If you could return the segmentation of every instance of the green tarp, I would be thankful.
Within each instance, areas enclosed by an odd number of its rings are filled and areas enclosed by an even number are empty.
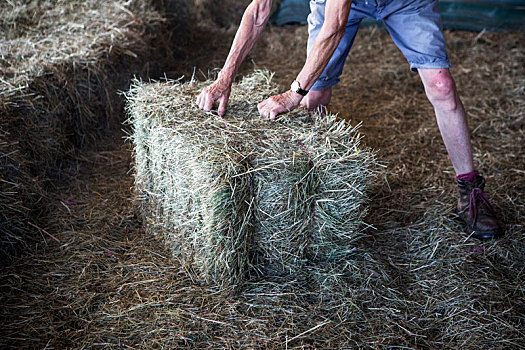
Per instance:
[[[508,31],[525,32],[525,0],[476,0],[450,1],[439,1],[439,8],[442,16],[444,28],[449,29],[479,31],[483,30],[492,31]],[[284,0],[274,15],[273,18],[274,23],[280,26],[297,23],[305,23],[310,10],[308,0]],[[376,23],[376,21],[370,20],[366,20],[366,24]]]
[[[307,17],[310,12],[309,0],[283,0],[279,7],[272,17],[272,21],[277,25],[282,26],[294,24],[303,24],[307,23]]]
[[[493,31],[516,31],[525,32],[525,1],[507,0],[500,0],[496,1],[440,1],[439,6],[445,28],[452,29],[478,31],[484,30]]]

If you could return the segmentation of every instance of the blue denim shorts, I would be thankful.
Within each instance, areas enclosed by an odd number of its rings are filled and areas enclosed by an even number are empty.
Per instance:
[[[366,17],[383,21],[393,40],[409,62],[411,70],[415,72],[419,69],[442,68],[452,68],[447,55],[437,0],[353,0],[344,36],[324,71],[311,90],[323,90],[338,84],[346,58],[352,45],[361,22]],[[308,17],[308,27],[309,35],[307,48],[309,54],[324,22],[325,4],[327,0],[310,0],[311,13]]]

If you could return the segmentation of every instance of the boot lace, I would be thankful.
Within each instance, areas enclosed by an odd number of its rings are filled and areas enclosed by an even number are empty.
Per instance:
[[[470,195],[469,207],[470,207],[469,211],[470,217],[474,219],[474,222],[477,222],[478,213],[481,205],[485,205],[485,206],[493,215],[494,210],[491,204],[483,191],[479,188],[473,188]]]

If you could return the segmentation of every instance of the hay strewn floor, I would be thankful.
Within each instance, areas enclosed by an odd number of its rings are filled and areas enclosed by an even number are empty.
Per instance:
[[[283,295],[277,304],[264,295],[245,294],[235,298],[198,286],[170,260],[161,243],[146,234],[133,214],[129,149],[118,142],[103,152],[87,155],[78,181],[56,195],[55,220],[44,228],[61,242],[43,234],[40,248],[1,271],[0,346],[63,347],[204,348],[380,348],[386,347],[479,349],[484,348],[525,349],[523,326],[525,319],[525,234],[523,214],[525,210],[524,151],[525,58],[523,34],[446,33],[455,76],[473,128],[475,157],[488,181],[488,193],[506,220],[508,231],[503,241],[484,243],[465,239],[453,213],[454,191],[453,175],[429,105],[417,76],[413,75],[386,33],[373,28],[360,31],[331,109],[355,121],[363,119],[366,144],[380,149],[379,158],[388,161],[390,174],[375,189],[374,205],[367,220],[379,228],[360,241],[361,252],[371,254],[377,263],[366,267],[366,288],[356,289],[350,284],[353,305],[343,320],[338,306],[330,312],[320,310],[319,305],[293,295]],[[271,28],[251,57],[260,65],[274,71],[284,90],[302,64],[281,58],[303,56],[305,28],[291,30]],[[225,54],[222,49],[208,59],[215,67]]]

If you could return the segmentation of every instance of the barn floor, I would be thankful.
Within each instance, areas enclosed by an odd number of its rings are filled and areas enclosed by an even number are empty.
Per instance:
[[[376,28],[361,29],[329,110],[356,123],[362,121],[366,145],[379,150],[378,158],[387,165],[387,173],[371,188],[372,207],[367,221],[374,226],[359,244],[379,262],[370,271],[371,292],[355,291],[353,318],[340,319],[337,312],[320,312],[307,300],[294,300],[293,296],[283,296],[282,303],[272,304],[259,295],[225,295],[191,281],[172,260],[161,242],[145,233],[134,210],[130,146],[119,136],[107,141],[104,151],[84,154],[77,180],[55,191],[56,210],[49,226],[43,228],[41,246],[1,270],[3,328],[0,347],[71,348],[124,347],[139,348],[370,348],[397,347],[402,348],[525,349],[525,219],[525,66],[524,34],[446,33],[455,78],[470,119],[476,163],[488,181],[487,193],[506,222],[507,234],[501,241],[482,243],[465,237],[454,213],[455,193],[454,174],[418,75],[410,72],[407,64],[386,33]],[[265,67],[275,72],[275,79],[285,90],[303,64],[306,27],[284,29],[269,27],[242,70]],[[203,72],[221,66],[234,32],[220,31],[211,49],[204,45],[171,71],[172,78],[191,73],[194,64]],[[196,39],[207,42],[204,34]]]

